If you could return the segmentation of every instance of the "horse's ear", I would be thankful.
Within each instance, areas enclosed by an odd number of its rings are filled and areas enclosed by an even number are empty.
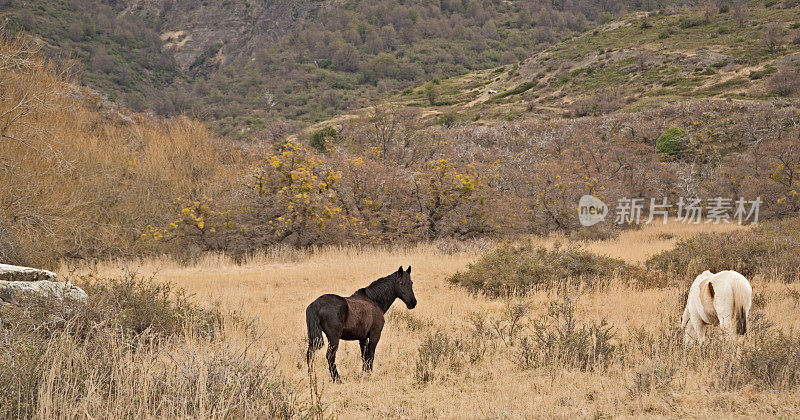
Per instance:
[[[400,275],[402,275],[403,271],[404,271],[402,267],[403,266],[400,266],[397,273],[398,277]]]
[[[409,266],[407,270],[407,273],[410,274],[411,272],[411,266]]]

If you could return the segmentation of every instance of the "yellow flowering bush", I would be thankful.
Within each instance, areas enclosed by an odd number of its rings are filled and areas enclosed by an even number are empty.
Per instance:
[[[144,240],[160,241],[177,240],[200,245],[205,250],[223,249],[228,245],[226,239],[236,226],[229,210],[218,210],[214,204],[213,199],[208,197],[204,197],[198,200],[178,200],[180,211],[177,219],[171,222],[164,228],[159,229],[148,225],[140,237]]]
[[[325,242],[324,235],[338,235],[340,231],[342,212],[336,186],[342,174],[326,166],[318,156],[303,145],[287,142],[279,151],[265,153],[253,169],[249,181],[248,187],[254,194],[254,201],[251,210],[259,225],[265,225],[273,237],[272,241],[281,241],[292,236],[296,245],[306,245],[319,242]]]
[[[485,212],[484,207],[486,197],[483,193],[483,182],[479,174],[471,165],[467,165],[462,171],[444,157],[421,165],[418,178],[412,180],[415,192],[419,196],[420,210],[418,228],[424,228],[426,236],[435,237],[442,235],[443,230],[449,230],[448,234],[465,235],[474,232],[484,231],[488,229],[484,219]]]

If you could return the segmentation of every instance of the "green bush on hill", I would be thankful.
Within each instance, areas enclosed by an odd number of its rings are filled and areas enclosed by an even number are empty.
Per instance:
[[[312,133],[310,137],[310,145],[316,149],[320,151],[325,151],[328,145],[338,140],[339,136],[338,131],[334,128],[330,126],[324,126],[326,127],[317,130]]]
[[[457,113],[453,111],[449,111],[451,112],[447,112],[440,114],[437,118],[437,124],[447,128],[450,128],[454,126],[457,120]]]
[[[686,145],[687,134],[685,130],[675,127],[673,127],[662,133],[658,138],[656,142],[656,147],[659,152],[665,155],[672,157],[681,155],[686,149],[687,143]]]

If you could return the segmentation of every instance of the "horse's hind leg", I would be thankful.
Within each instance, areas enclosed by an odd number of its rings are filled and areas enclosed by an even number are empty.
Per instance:
[[[359,342],[363,364],[363,370],[366,371],[368,370],[367,367],[366,351],[368,342],[368,338],[364,338],[366,339],[359,340]]]
[[[329,336],[329,341],[326,356],[328,362],[331,375],[334,382],[340,382],[340,378],[335,363],[336,355],[337,349],[338,351],[339,338],[330,338]]]

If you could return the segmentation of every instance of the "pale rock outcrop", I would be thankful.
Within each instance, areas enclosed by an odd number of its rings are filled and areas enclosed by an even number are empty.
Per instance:
[[[22,306],[38,306],[70,309],[86,301],[88,296],[85,291],[69,282],[60,281],[57,275],[50,271],[12,265],[0,264],[0,309],[11,305]]]

